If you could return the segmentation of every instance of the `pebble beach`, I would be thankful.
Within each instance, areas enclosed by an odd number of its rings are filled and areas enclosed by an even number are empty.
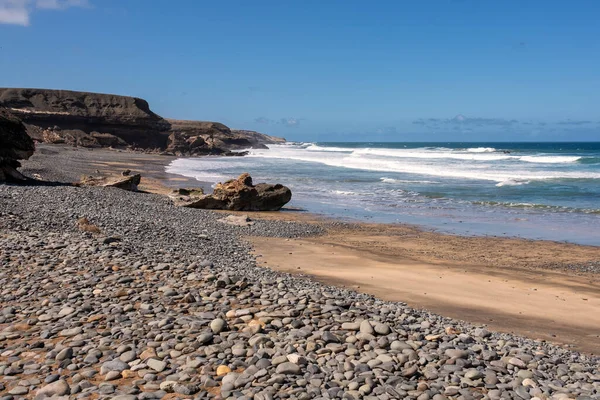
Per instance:
[[[222,213],[175,207],[164,195],[128,192],[113,188],[80,188],[55,184],[28,186],[0,185],[0,399],[43,398],[132,400],[137,399],[381,399],[600,399],[600,358],[541,341],[492,330],[358,292],[258,266],[247,237],[269,237],[286,240],[323,234],[320,226],[296,221],[256,220],[253,226],[235,227],[221,223]],[[42,175],[45,180],[59,182],[76,180],[80,171],[63,172],[63,166],[48,164],[34,157],[23,171]]]

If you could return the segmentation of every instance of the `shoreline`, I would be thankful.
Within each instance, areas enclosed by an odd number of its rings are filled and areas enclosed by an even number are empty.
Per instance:
[[[496,330],[524,335],[566,345],[589,353],[600,354],[600,323],[600,318],[589,318],[586,324],[576,323],[584,311],[594,313],[600,305],[600,247],[527,239],[453,235],[435,232],[409,225],[397,224],[351,223],[304,211],[295,210],[279,212],[246,212],[252,219],[300,222],[317,225],[325,231],[323,235],[292,240],[251,238],[258,265],[279,271],[305,275],[322,282],[374,295],[385,300],[406,302],[409,306],[474,323],[485,324]],[[69,151],[66,147],[71,172],[80,173],[97,168],[102,173],[118,173],[126,167],[143,175],[140,190],[164,195],[174,188],[202,186],[194,179],[167,173],[163,169],[174,157],[120,152],[100,149]],[[536,307],[543,307],[554,297],[561,306],[538,317],[534,306],[518,311],[518,305],[530,299],[533,293],[537,299]],[[486,291],[490,280],[503,288],[492,295]],[[520,295],[515,297],[508,288],[508,284],[520,289]],[[37,162],[35,154],[31,162],[24,162],[27,171]],[[465,299],[458,301],[460,294],[447,288],[460,288]],[[421,276],[409,273],[417,268],[428,273]],[[299,270],[294,255],[303,254]],[[409,288],[400,284],[410,276],[412,280]],[[502,310],[490,303],[507,303]],[[382,273],[383,279],[370,279],[378,273]],[[432,295],[431,285],[436,285],[437,295]],[[438,280],[446,283],[447,289],[438,285]],[[369,278],[363,273],[368,264]],[[334,258],[326,253],[333,248]],[[397,287],[389,287],[390,280]],[[325,263],[328,268],[318,268]],[[469,304],[470,298],[477,304]],[[230,214],[235,212],[215,211]],[[585,296],[577,293],[584,290]]]

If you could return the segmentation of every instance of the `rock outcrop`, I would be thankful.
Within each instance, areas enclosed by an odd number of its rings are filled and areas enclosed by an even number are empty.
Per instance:
[[[171,125],[168,143],[166,151],[178,155],[239,155],[236,153],[231,153],[231,150],[237,150],[253,148],[266,148],[266,144],[284,143],[285,139],[274,137],[253,131],[239,130],[232,130],[223,124],[215,122],[199,121],[192,121],[168,119],[168,121]]]
[[[136,192],[140,183],[141,179],[141,174],[136,174],[132,175],[125,173],[119,176],[103,177],[97,177],[91,176],[85,177],[76,185],[83,186],[90,186],[111,187],[115,187],[124,190]]]
[[[25,123],[30,136],[39,141],[53,143],[65,143],[73,145],[89,147],[114,146],[128,146],[146,148],[165,148],[170,126],[166,120],[151,111],[147,102],[138,98],[118,95],[43,89],[21,89],[9,88],[0,90],[0,105],[7,108]]]
[[[116,95],[61,90],[39,89],[0,88],[0,107],[5,107],[24,122],[28,133],[35,140],[48,143],[64,143],[75,146],[90,147],[108,147],[142,149],[178,155],[240,155],[230,151],[248,148],[264,148],[265,144],[286,142],[285,140],[252,131],[232,130],[219,122],[200,121],[168,120],[163,118],[151,111],[147,102],[139,98]]]
[[[240,130],[235,129],[231,130],[232,134],[243,137],[255,146],[261,146],[267,144],[281,144],[286,142],[286,139],[284,138],[277,137],[254,131],[248,130]]]
[[[20,165],[19,160],[27,159],[33,154],[35,149],[33,140],[27,134],[26,129],[22,122],[6,109],[0,108],[0,181],[17,181],[27,179],[16,170]]]
[[[185,207],[207,209],[218,209],[236,211],[275,211],[279,210],[291,200],[292,194],[290,189],[280,184],[271,184],[261,183],[254,185],[249,174],[246,173],[241,175],[236,179],[217,184],[212,194],[203,194],[201,190],[181,189],[177,190],[170,196],[176,205]]]

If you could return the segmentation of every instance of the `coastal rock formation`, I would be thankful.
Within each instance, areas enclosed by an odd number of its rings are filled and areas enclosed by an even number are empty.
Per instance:
[[[230,150],[236,150],[252,148],[266,148],[266,144],[284,143],[285,139],[274,137],[253,131],[239,130],[232,130],[221,123],[204,121],[192,121],[168,119],[168,121],[171,125],[169,139],[166,151],[178,155],[218,155],[222,154],[229,155],[238,155],[235,153],[231,154]]]
[[[6,109],[0,108],[0,181],[15,181],[27,179],[15,169],[20,167],[19,160],[27,159],[33,154],[35,149],[33,140],[27,135],[25,127],[20,120],[13,115]]]
[[[108,147],[142,149],[178,155],[240,155],[230,151],[248,148],[264,148],[265,144],[286,142],[286,140],[251,131],[234,131],[219,122],[199,121],[167,120],[151,111],[147,102],[138,98],[126,96],[61,90],[39,89],[0,88],[0,107],[5,107],[24,122],[29,136],[38,141],[48,143],[65,143],[73,146],[92,147]]]
[[[253,185],[252,180],[249,174],[246,173],[241,175],[236,179],[217,184],[212,194],[204,194],[200,191],[193,192],[187,189],[181,189],[175,192],[171,197],[176,205],[193,208],[210,209],[219,209],[235,211],[275,211],[279,210],[291,200],[292,194],[290,189],[282,185],[278,184],[273,185],[264,183]]]
[[[286,142],[286,139],[284,138],[277,137],[254,131],[248,130],[238,130],[234,129],[231,130],[232,134],[243,137],[255,146],[259,148],[264,147],[265,144],[281,144]]]
[[[112,146],[127,146],[146,148],[165,148],[170,126],[168,122],[151,111],[147,102],[138,98],[118,95],[43,89],[21,89],[9,88],[0,90],[0,106],[6,107],[26,124],[28,133],[31,137],[39,141],[54,143],[65,143],[73,145],[89,147]]]
[[[90,186],[111,187],[115,187],[120,189],[134,192],[138,190],[138,186],[141,180],[141,175],[139,174],[129,175],[127,172],[119,176],[107,177],[94,177],[92,176],[84,177],[78,185],[81,186]]]

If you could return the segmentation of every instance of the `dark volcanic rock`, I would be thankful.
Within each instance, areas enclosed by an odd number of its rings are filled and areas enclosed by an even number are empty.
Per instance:
[[[181,189],[175,192],[171,197],[177,205],[185,207],[207,209],[219,209],[237,211],[276,211],[280,209],[291,200],[292,194],[290,189],[282,185],[278,184],[273,185],[264,183],[253,185],[252,179],[248,173],[240,175],[237,179],[217,184],[212,194],[206,195],[201,192],[195,193],[188,189]]]
[[[6,109],[0,108],[0,181],[7,181],[22,180],[27,179],[16,170],[20,165],[18,160],[27,159],[33,154],[35,149],[33,140],[27,135],[25,127],[20,120],[13,115]]]
[[[144,148],[166,148],[169,126],[168,122],[151,111],[147,102],[138,98],[108,94],[102,94],[61,90],[0,88],[0,105],[7,108],[27,125],[29,135],[39,141],[54,143],[65,143],[87,147],[102,146],[119,146],[128,145]]]

